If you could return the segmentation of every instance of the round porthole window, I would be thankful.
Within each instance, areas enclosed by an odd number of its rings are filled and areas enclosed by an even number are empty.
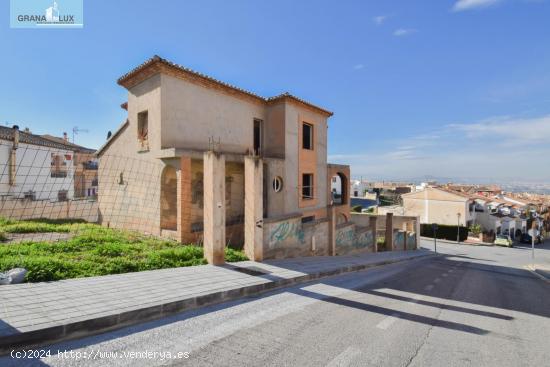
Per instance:
[[[277,176],[273,179],[272,184],[273,190],[276,192],[280,192],[282,189],[283,185],[283,181],[281,177]]]

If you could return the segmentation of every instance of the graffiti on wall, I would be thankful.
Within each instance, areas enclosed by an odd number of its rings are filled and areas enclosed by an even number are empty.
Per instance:
[[[348,251],[366,249],[374,245],[374,241],[372,231],[364,231],[357,233],[353,226],[348,226],[337,231],[335,240],[337,248],[339,253],[344,253]]]
[[[274,225],[270,231],[269,240],[269,247],[273,248],[279,245],[284,242],[292,242],[294,241],[303,244],[305,241],[304,237],[304,233],[301,227],[301,223],[295,222],[284,221]]]
[[[368,230],[358,234],[356,240],[356,248],[367,248],[373,246],[374,246],[374,239],[372,231]]]
[[[336,246],[353,246],[353,245],[355,241],[355,230],[353,226],[349,226],[344,228],[337,231],[336,237],[335,242],[336,240]]]
[[[396,249],[403,250],[405,247],[405,232],[401,231],[395,231],[394,234],[394,248]]]

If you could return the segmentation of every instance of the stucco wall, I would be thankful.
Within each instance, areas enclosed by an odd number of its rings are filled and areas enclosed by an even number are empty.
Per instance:
[[[286,202],[286,198],[288,194],[288,190],[286,190],[286,185],[293,185],[293,182],[286,182],[285,175],[285,161],[281,159],[264,159],[264,179],[265,183],[264,188],[264,194],[267,198],[266,207],[263,209],[268,217],[275,217],[283,215],[285,212]],[[273,188],[273,181],[277,176],[283,178],[283,187],[280,192],[275,192]]]
[[[372,252],[374,251],[374,237],[372,231],[366,228],[362,228],[356,227],[356,225],[352,223],[349,223],[338,226],[336,229],[335,239],[336,245],[336,255],[344,255],[357,253]]]
[[[312,211],[327,207],[327,139],[327,124],[326,117],[320,114],[315,113],[291,103],[287,103],[285,111],[286,121],[285,127],[286,133],[285,162],[285,173],[286,181],[292,184],[287,185],[286,192],[286,212],[307,211]],[[312,200],[302,200],[301,196],[302,178],[302,173],[313,173],[315,182],[314,187],[314,194],[315,198]],[[306,122],[314,126],[314,151],[306,151],[302,148],[301,131],[303,122]]]
[[[52,219],[82,219],[88,222],[98,222],[98,205],[97,201],[83,200],[73,200],[52,202],[48,200],[39,200],[35,201],[25,200],[0,199],[0,217],[18,220],[45,218]]]
[[[166,163],[155,157],[160,148],[160,123],[161,119],[160,98],[160,75],[152,77],[132,88],[128,94],[128,118],[129,124],[101,155],[99,159],[98,180],[98,196],[100,216],[100,222],[106,226],[136,230],[160,236],[160,201],[161,173]],[[137,113],[148,110],[149,144],[149,151],[142,152],[137,136]]]
[[[209,150],[208,138],[213,137],[216,141],[220,139],[221,144],[218,149],[224,152],[239,153],[244,154],[247,150],[252,151],[253,145],[253,122],[255,118],[266,120],[266,110],[264,105],[224,93],[224,92],[204,87],[175,77],[163,74],[161,78],[162,90],[162,132],[161,145],[166,148],[173,147],[183,147],[187,149],[200,150]]]
[[[317,256],[328,255],[329,251],[328,247],[329,243],[328,235],[329,231],[329,222],[325,220],[316,221],[302,224],[300,215],[294,215],[272,220],[264,220],[264,232],[263,251],[264,259],[271,259],[295,257],[306,256]]]

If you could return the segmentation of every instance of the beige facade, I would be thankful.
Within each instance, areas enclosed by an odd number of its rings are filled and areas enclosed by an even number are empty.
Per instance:
[[[174,238],[182,242],[222,242],[237,245],[259,242],[265,236],[252,228],[244,229],[245,223],[261,229],[264,220],[274,221],[283,216],[296,215],[304,222],[326,220],[331,206],[327,159],[327,121],[332,113],[288,94],[270,98],[264,98],[177,65],[155,56],[117,81],[128,90],[127,119],[99,151],[99,204],[101,221],[105,225],[142,231]],[[349,194],[337,210],[349,214]],[[338,171],[349,181],[349,166],[339,166]],[[225,234],[210,231],[225,222]],[[250,250],[246,252],[259,260],[261,252]],[[211,153],[216,153],[212,159],[204,157]],[[254,164],[245,160],[254,157]],[[215,213],[223,210],[223,217]],[[219,257],[212,251],[212,259]],[[254,220],[245,220],[246,215]]]
[[[402,195],[403,207],[403,214],[407,216],[419,216],[421,223],[435,223],[445,225],[457,225],[458,222],[461,226],[469,226],[473,221],[475,217],[475,206],[469,196],[433,187],[426,187],[424,190]]]

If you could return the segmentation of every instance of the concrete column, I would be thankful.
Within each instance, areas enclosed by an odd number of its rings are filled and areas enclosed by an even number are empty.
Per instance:
[[[393,213],[387,213],[386,216],[386,229],[385,233],[386,247],[387,250],[392,251],[394,250],[393,241]]]
[[[191,159],[190,157],[180,157],[180,168],[178,180],[178,203],[179,201],[178,210],[178,234],[182,243],[193,243],[196,239],[191,230],[191,213],[192,191],[192,182]]]
[[[373,234],[374,246],[374,252],[378,252],[377,237],[377,216],[371,216],[369,219],[369,227]]]
[[[225,197],[225,157],[221,154],[210,151],[204,153],[204,176],[203,180],[204,186],[204,207],[203,211],[204,219],[204,255],[209,264],[218,265],[224,264],[224,251],[226,242]]]
[[[244,158],[245,190],[245,242],[244,247],[245,253],[250,260],[259,261],[263,261],[263,162],[261,158],[248,156]]]
[[[330,206],[328,211],[329,217],[329,255],[332,256],[336,256],[336,225],[337,221],[336,214],[336,209],[334,206]]]

